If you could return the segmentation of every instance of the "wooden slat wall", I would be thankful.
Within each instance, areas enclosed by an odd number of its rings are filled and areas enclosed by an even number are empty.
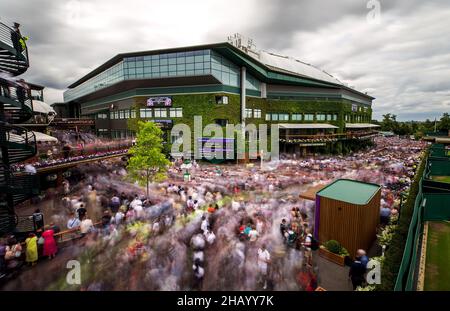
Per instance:
[[[376,237],[376,229],[379,223],[379,219],[381,194],[381,189],[377,193],[367,205],[356,205],[323,197],[320,197],[320,212],[319,235],[319,241],[323,243],[329,240],[336,240],[348,250],[351,256],[355,256],[357,249],[361,248],[367,250],[372,244]]]

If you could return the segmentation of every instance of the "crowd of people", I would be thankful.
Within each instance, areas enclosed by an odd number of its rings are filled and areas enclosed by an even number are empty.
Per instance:
[[[11,170],[14,172],[24,171],[28,173],[35,173],[36,169],[84,160],[93,159],[106,156],[118,154],[125,154],[132,143],[132,139],[118,141],[95,138],[94,134],[84,133],[78,133],[74,131],[57,131],[54,135],[63,139],[56,142],[41,142],[37,144],[38,151],[36,156],[22,163],[11,165]]]
[[[317,267],[314,260],[314,251],[319,246],[312,234],[314,227],[314,202],[299,198],[299,194],[313,186],[328,183],[338,178],[348,178],[382,184],[382,223],[401,211],[401,199],[409,189],[424,143],[396,138],[376,138],[376,148],[345,156],[302,158],[258,165],[224,165],[218,166],[193,162],[189,165],[178,159],[170,168],[166,182],[152,185],[149,197],[145,196],[142,188],[126,180],[126,170],[115,161],[104,161],[95,168],[86,169],[86,178],[74,187],[69,187],[53,212],[51,220],[80,237],[83,248],[90,249],[87,258],[93,267],[86,269],[93,274],[85,277],[83,289],[125,289],[172,290],[196,289],[201,290],[251,290],[260,289],[283,290],[315,290],[318,282]],[[130,276],[125,279],[109,270],[107,262],[113,260],[122,274]],[[356,265],[350,275],[357,283],[359,279]],[[183,176],[187,170],[191,179],[186,181]]]

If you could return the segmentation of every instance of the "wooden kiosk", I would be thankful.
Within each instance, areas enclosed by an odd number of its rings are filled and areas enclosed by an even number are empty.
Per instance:
[[[324,243],[330,240],[335,240],[348,250],[350,256],[354,257],[358,249],[369,249],[376,238],[376,229],[379,223],[380,213],[381,187],[376,184],[367,183],[346,179],[338,179],[316,193],[315,221],[314,232],[314,236],[320,243]]]

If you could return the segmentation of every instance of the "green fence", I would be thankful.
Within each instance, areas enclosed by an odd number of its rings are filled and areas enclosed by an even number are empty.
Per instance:
[[[450,157],[449,152],[450,151],[444,148],[446,147],[442,144],[433,144],[430,148],[430,156],[435,157]]]
[[[450,193],[428,193],[423,195],[425,200],[426,200],[426,204],[424,210],[424,221],[433,221],[450,220]]]
[[[394,289],[396,291],[406,290],[410,291],[414,289],[415,272],[415,268],[417,265],[417,260],[419,243],[419,239],[421,235],[422,229],[423,206],[422,178],[419,183],[419,191],[416,197],[413,214],[411,220],[406,241],[403,255]]]
[[[420,254],[419,248],[423,231],[423,223],[426,221],[431,221],[450,220],[450,191],[447,183],[429,180],[430,176],[446,176],[450,175],[450,161],[447,159],[428,157],[426,164],[426,168],[419,182],[419,187],[415,202],[403,255],[396,281],[394,291],[414,291],[418,272],[418,258]],[[437,188],[440,192],[435,192]],[[431,149],[436,146],[434,144]]]

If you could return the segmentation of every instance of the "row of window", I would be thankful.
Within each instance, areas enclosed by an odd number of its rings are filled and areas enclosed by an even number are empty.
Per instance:
[[[308,114],[294,113],[292,114],[291,115],[291,120],[294,121],[315,121],[313,120],[320,121],[337,121],[338,115],[339,114]],[[267,113],[266,116],[266,121],[290,121],[289,114],[285,113]]]
[[[248,118],[261,118],[262,114],[262,113],[261,109],[245,109],[245,117]]]
[[[363,107],[356,104],[352,104],[352,111],[355,112],[366,112],[368,111],[368,107]]]
[[[345,121],[348,122],[359,122],[357,123],[366,122],[370,122],[371,120],[370,116],[352,115],[347,115],[349,114],[345,115]]]
[[[291,114],[285,113],[267,113],[265,117],[265,121],[290,121],[288,120],[297,121],[337,121],[338,114],[309,114],[295,113]],[[140,118],[178,118],[183,117],[183,108],[140,108]],[[123,110],[118,110],[109,112],[109,118],[113,120],[120,119],[136,118],[136,110],[132,109],[125,109]],[[370,116],[353,115],[346,114],[345,117],[345,122],[370,122]],[[251,109],[247,108],[245,111],[245,118],[262,118],[262,113],[261,109]],[[221,104],[228,104],[228,97],[224,96],[218,96],[216,99],[216,103]],[[102,112],[96,115],[96,119],[108,119],[108,113]]]
[[[101,129],[97,129],[97,134],[99,137],[116,138],[124,139],[127,138],[134,138],[136,135],[137,134],[133,131],[125,129],[119,130],[111,130],[100,128]]]
[[[140,111],[140,117],[143,118],[167,118],[168,116],[172,118],[183,117],[183,112],[182,108],[168,108],[170,109],[164,108],[141,108]]]
[[[127,109],[125,110],[121,110],[111,111],[110,114],[110,119],[114,120],[115,119],[123,119],[136,118],[136,110],[132,109],[132,110]],[[102,117],[104,117],[105,113],[103,113]],[[99,114],[98,117],[99,119]]]

